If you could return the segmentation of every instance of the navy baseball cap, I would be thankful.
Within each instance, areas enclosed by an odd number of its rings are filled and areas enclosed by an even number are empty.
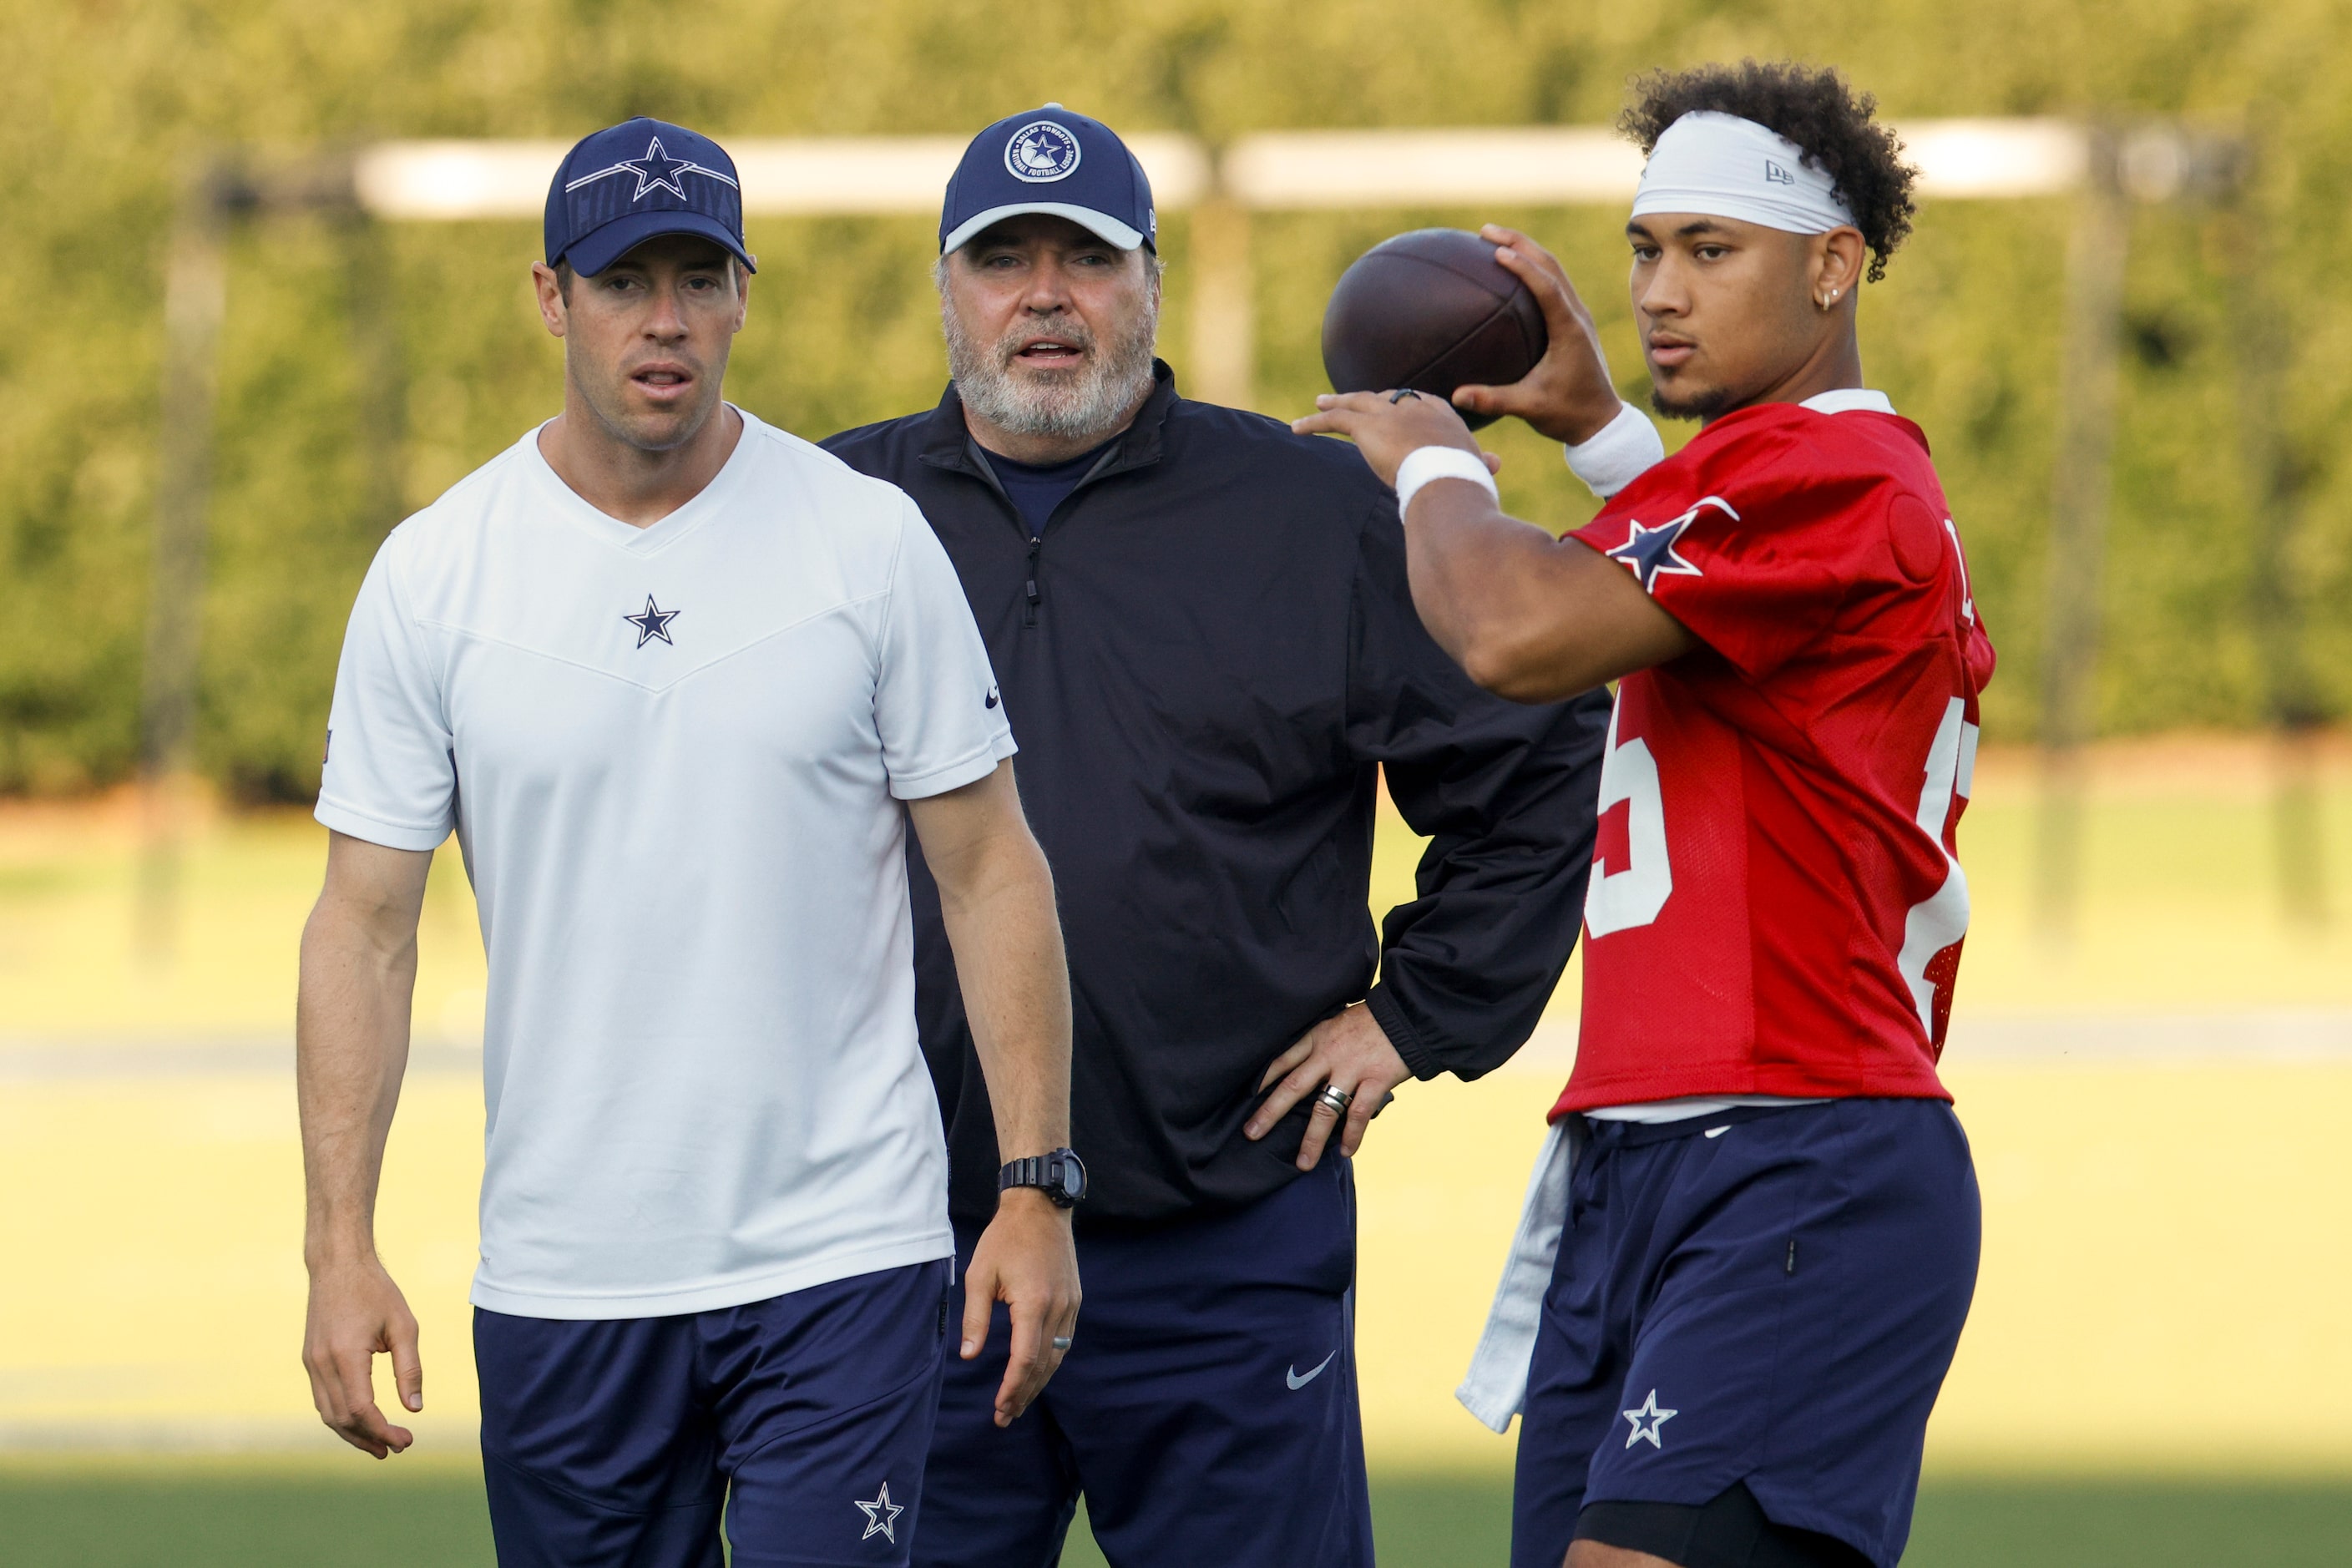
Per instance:
[[[639,243],[660,236],[688,234],[710,238],[756,271],[743,237],[741,197],[734,163],[716,142],[683,127],[640,117],[583,138],[562,161],[551,184],[544,218],[546,261],[551,267],[568,258],[574,273],[594,277]]]
[[[1121,249],[1156,248],[1156,218],[1150,189],[1143,169],[1116,133],[1100,122],[1050,102],[1039,110],[1003,119],[982,132],[969,146],[947,187],[940,232],[941,254],[954,250],[996,221],[1021,214],[1042,213],[1067,218]]]

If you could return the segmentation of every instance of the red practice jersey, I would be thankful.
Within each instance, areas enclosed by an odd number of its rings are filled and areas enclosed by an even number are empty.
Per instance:
[[[1703,646],[1621,683],[1601,785],[1601,818],[1587,904],[1581,1030],[1574,1074],[1552,1114],[1693,1096],[1948,1097],[1936,1073],[1969,907],[1954,835],[1969,790],[1979,730],[1978,700],[1995,657],[1976,616],[1959,541],[1919,428],[1889,412],[1771,404],[1727,415],[1626,488],[1576,538],[1623,565]]]

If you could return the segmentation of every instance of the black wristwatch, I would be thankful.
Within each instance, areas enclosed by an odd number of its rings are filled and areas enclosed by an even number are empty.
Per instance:
[[[1042,1155],[1020,1159],[1002,1166],[998,1179],[999,1193],[1016,1187],[1040,1188],[1054,1205],[1064,1209],[1073,1208],[1087,1195],[1087,1174],[1076,1151],[1064,1147]]]

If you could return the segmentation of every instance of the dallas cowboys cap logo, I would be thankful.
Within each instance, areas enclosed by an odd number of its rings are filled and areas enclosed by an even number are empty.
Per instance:
[[[1055,102],[1000,118],[970,142],[945,189],[939,235],[941,255],[955,251],[993,226],[1024,214],[1047,214],[1074,222],[1122,250],[1156,245],[1156,222],[1149,178],[1134,155],[1109,127]]]
[[[733,162],[719,144],[687,127],[640,117],[588,135],[568,151],[551,184],[544,222],[545,260],[550,268],[567,261],[581,277],[595,277],[634,247],[665,236],[697,236],[730,251],[748,271],[757,267],[742,237],[740,190]]]
[[[1067,129],[1054,121],[1038,120],[1020,127],[1007,142],[1004,156],[1005,168],[1016,178],[1026,183],[1048,183],[1065,179],[1077,169],[1082,155],[1078,141]]]
[[[567,194],[612,176],[632,174],[637,182],[631,202],[641,201],[655,190],[666,190],[684,201],[688,193],[680,181],[683,175],[693,174],[714,179],[733,189],[738,182],[724,172],[687,160],[669,157],[657,135],[641,157],[619,162],[569,181],[563,188]]]

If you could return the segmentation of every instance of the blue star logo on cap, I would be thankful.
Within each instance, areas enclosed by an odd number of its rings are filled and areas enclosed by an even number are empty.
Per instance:
[[[563,186],[567,194],[606,178],[625,174],[634,176],[637,184],[631,202],[641,201],[656,190],[667,190],[682,201],[688,199],[681,179],[688,174],[698,174],[718,181],[730,187],[737,186],[736,180],[721,171],[667,155],[658,136],[651,140],[646,153],[637,159],[625,160],[572,180]]]
[[[1634,521],[1624,542],[1603,552],[1607,557],[1629,567],[1644,590],[1654,595],[1656,579],[1662,575],[1704,575],[1700,568],[1680,555],[1675,546],[1695,522],[1703,508],[1716,507],[1737,521],[1738,512],[1717,497],[1706,497],[1678,517],[1652,528]]]
[[[941,255],[955,251],[996,224],[1022,215],[1044,214],[1071,221],[1121,250],[1156,245],[1156,229],[1150,180],[1139,160],[1108,126],[1054,102],[1000,119],[972,137],[945,190],[939,234]]]
[[[1039,120],[1020,127],[1007,142],[1004,156],[1005,167],[1015,178],[1032,184],[1055,182],[1066,178],[1077,169],[1082,156],[1078,140],[1068,129],[1053,121]]]
[[[686,194],[678,178],[695,168],[690,161],[667,157],[659,138],[656,138],[650,143],[643,158],[622,162],[617,167],[635,174],[638,183],[633,200],[642,200],[653,189],[667,189],[682,200]]]

